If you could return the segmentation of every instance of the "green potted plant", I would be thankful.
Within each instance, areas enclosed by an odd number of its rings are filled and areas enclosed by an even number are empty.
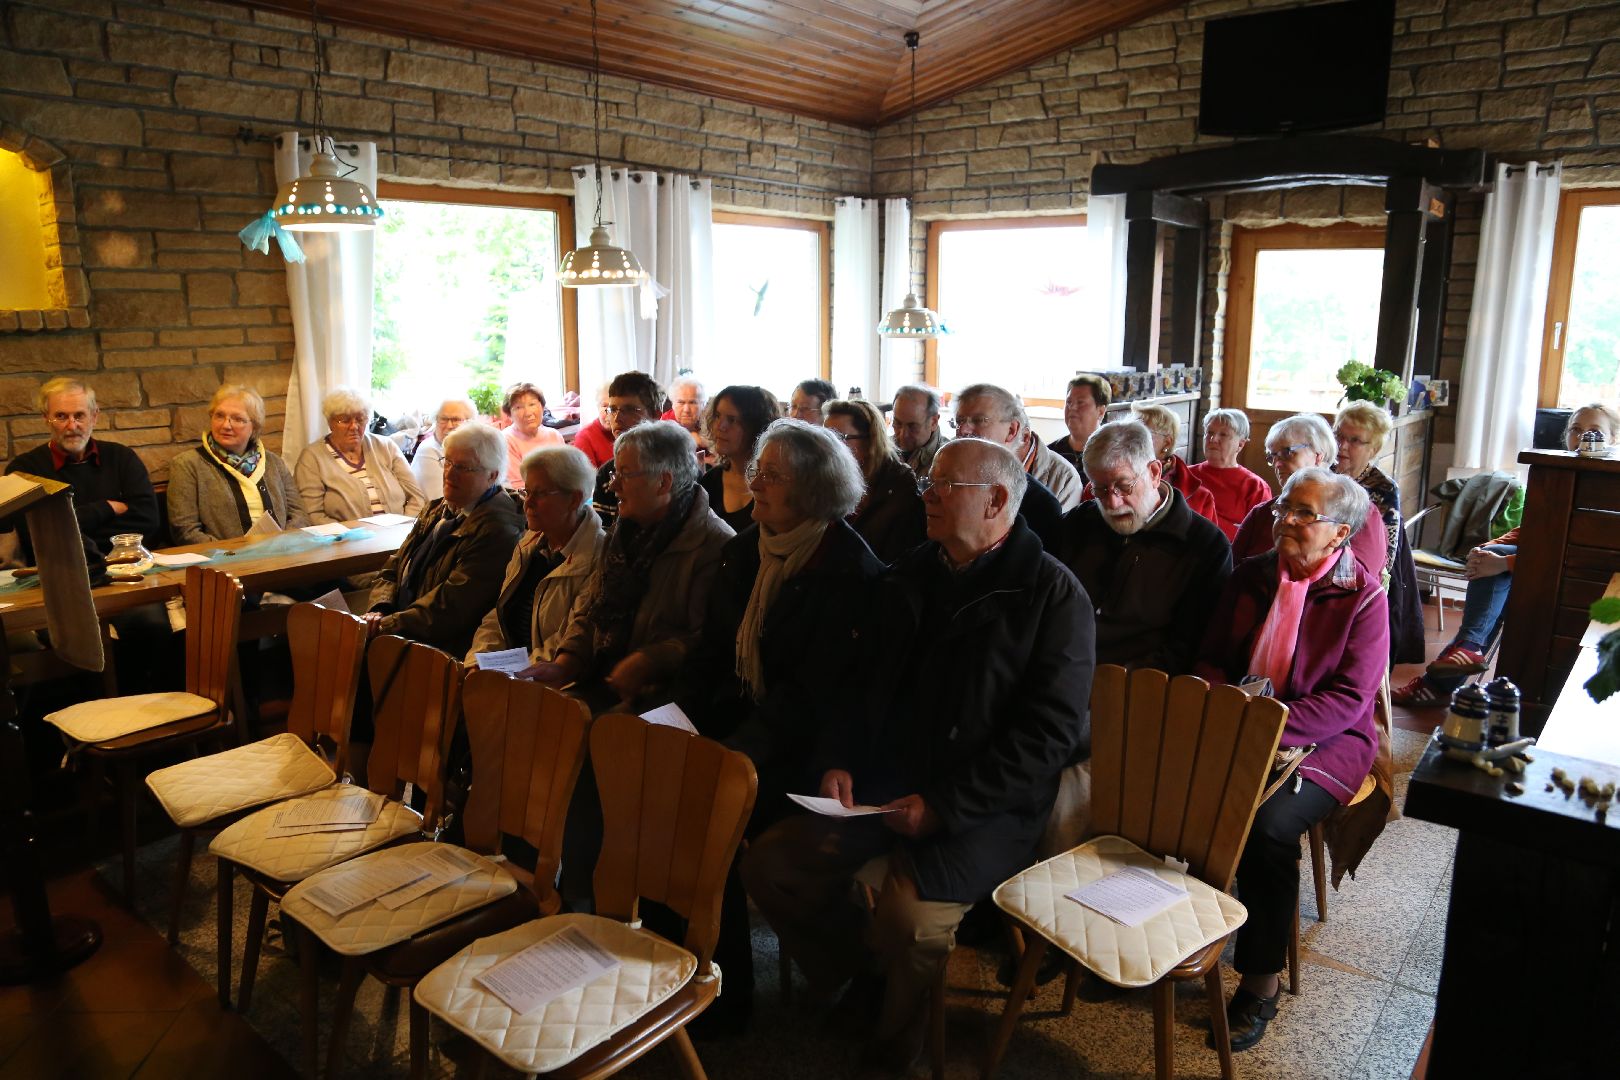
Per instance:
[[[1608,632],[1596,645],[1599,661],[1597,671],[1584,685],[1594,701],[1602,702],[1620,690],[1620,627]],[[1608,624],[1620,623],[1620,597],[1605,597],[1591,604],[1590,613],[1593,620]]]
[[[1404,402],[1407,395],[1407,387],[1403,380],[1395,373],[1375,368],[1358,361],[1348,361],[1337,371],[1336,378],[1346,389],[1340,400],[1367,401],[1386,406],[1389,402]]]
[[[469,397],[482,416],[487,419],[492,419],[499,413],[502,397],[499,386],[493,382],[486,382],[473,387],[469,392]]]

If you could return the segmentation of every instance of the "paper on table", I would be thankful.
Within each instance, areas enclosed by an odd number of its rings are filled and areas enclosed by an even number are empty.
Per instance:
[[[1250,676],[1236,686],[1249,697],[1270,697],[1274,696],[1273,684],[1268,676]]]
[[[198,553],[156,553],[152,556],[154,564],[164,567],[183,567],[208,562],[208,556]]]
[[[300,531],[317,536],[332,536],[341,535],[349,531],[347,526],[340,522],[306,526]]]
[[[279,534],[283,531],[282,527],[278,524],[270,513],[266,511],[259,516],[247,533],[248,536]]]
[[[475,980],[509,1007],[516,1016],[525,1016],[550,1000],[588,983],[620,966],[620,961],[577,928],[569,927],[516,953],[485,970]]]
[[[1067,898],[1074,900],[1125,926],[1137,926],[1188,896],[1186,888],[1167,881],[1140,867],[1127,866],[1088,885],[1067,894]]]
[[[653,724],[672,727],[695,734],[700,734],[692,722],[677,704],[670,703],[640,714],[641,718]]]
[[[865,816],[895,812],[895,810],[885,810],[875,806],[859,805],[852,807],[845,807],[837,799],[789,794],[789,799],[815,813],[830,817],[843,818]]]
[[[520,647],[505,650],[477,653],[475,657],[479,669],[515,674],[530,666],[529,654],[527,649]]]
[[[352,613],[340,589],[335,588],[310,602],[318,606],[347,613]]]
[[[385,894],[412,883],[427,873],[415,860],[360,864],[348,864],[342,873],[335,874],[308,889],[305,895],[312,904],[336,918]]]
[[[366,824],[376,820],[380,813],[383,798],[371,793],[362,793],[333,799],[310,799],[302,800],[276,814],[272,826],[279,827],[341,823],[357,823]]]
[[[360,521],[382,527],[387,527],[414,522],[414,518],[406,515],[387,513],[382,513],[361,518]]]
[[[478,862],[468,853],[448,844],[434,848],[414,860],[414,865],[428,871],[426,876],[403,888],[380,897],[378,902],[389,910],[396,910],[419,897],[466,876],[478,869]]]

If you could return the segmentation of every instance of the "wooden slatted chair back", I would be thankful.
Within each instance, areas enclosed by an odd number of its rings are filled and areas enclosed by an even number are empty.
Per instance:
[[[236,669],[238,636],[241,619],[243,591],[239,582],[228,572],[194,565],[187,569],[184,588],[186,615],[185,654],[187,692],[215,701],[222,712],[230,707],[231,690]]]
[[[666,905],[688,921],[685,947],[698,957],[701,971],[706,971],[718,933],[722,889],[758,792],[754,765],[744,754],[724,748],[717,742],[670,727],[650,724],[636,716],[609,714],[596,718],[590,730],[590,755],[600,794],[605,837],[592,880],[598,915],[633,921],[641,898]]]
[[[451,740],[460,717],[464,669],[458,659],[436,648],[391,635],[375,638],[367,649],[367,668],[373,697],[374,741],[367,765],[367,787],[393,799],[401,799],[406,783],[425,793],[424,825],[430,828],[438,822],[443,808],[446,760]]]
[[[1218,889],[1229,889],[1287,718],[1287,707],[1271,698],[1251,698],[1233,686],[1211,686],[1202,679],[1146,669],[1129,672],[1116,665],[1097,665],[1091,702],[1093,829],[1099,835],[1120,835],[1155,855],[1169,855],[1187,862],[1191,873]]]
[[[491,671],[475,671],[468,675],[463,689],[463,707],[473,759],[473,780],[463,818],[465,841],[469,848],[489,854],[498,851],[502,835],[520,837],[539,852],[531,885],[544,915],[560,910],[561,900],[554,885],[560,863],[564,821],[584,760],[589,711],[584,703],[543,685]]]
[[[354,708],[366,651],[366,630],[364,622],[350,613],[303,602],[288,610],[287,630],[294,677],[293,695],[288,717],[288,730],[308,744],[327,743],[332,747],[334,770],[341,776],[348,768],[349,741]]]

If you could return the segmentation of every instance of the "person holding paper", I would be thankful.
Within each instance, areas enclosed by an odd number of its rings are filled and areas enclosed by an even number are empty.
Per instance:
[[[1195,673],[1213,682],[1240,684],[1264,676],[1290,710],[1280,746],[1306,750],[1295,772],[1258,808],[1236,875],[1237,892],[1249,915],[1237,936],[1234,965],[1242,979],[1227,1009],[1232,1049],[1244,1050],[1258,1042],[1277,1011],[1279,984],[1298,898],[1300,839],[1311,826],[1357,798],[1380,746],[1374,706],[1386,669],[1389,631],[1386,596],[1378,577],[1354,556],[1350,539],[1368,521],[1369,495],[1355,479],[1312,466],[1293,472],[1273,505],[1275,551],[1244,562],[1233,574],[1210,622]],[[1366,845],[1381,827],[1389,800],[1369,797],[1355,807],[1378,817]],[[1365,847],[1347,862],[1334,852],[1335,864],[1353,867]]]
[[[850,818],[791,816],[757,838],[744,858],[742,873],[749,892],[815,987],[828,994],[853,976],[852,995],[869,995],[878,1023],[862,1059],[872,1068],[903,1075],[921,1052],[928,991],[952,948],[957,925],[970,906],[1031,862],[1054,801],[1062,769],[1090,754],[1087,710],[1093,666],[1093,621],[1090,601],[1078,582],[1015,516],[1027,479],[1020,460],[1004,445],[967,437],[941,448],[924,483],[929,540],[891,568],[885,581],[895,592],[871,648],[885,650],[873,663],[884,675],[837,697],[840,708],[817,750],[821,794],[845,805],[878,804],[886,813]],[[873,920],[850,900],[855,874],[880,882]]]
[[[499,430],[475,422],[458,427],[446,440],[443,463],[444,495],[423,512],[401,546],[378,573],[365,619],[371,634],[395,634],[461,656],[466,654],[483,614],[492,607],[500,588],[501,576],[523,527],[517,498],[499,484],[505,465],[506,442]]]
[[[519,648],[528,650],[530,664],[553,660],[575,602],[598,561],[607,534],[589,501],[596,474],[585,454],[573,447],[548,447],[530,452],[522,464],[527,492],[523,508],[527,529],[514,550],[494,605],[482,619],[465,662],[475,666],[477,654]]]
[[[216,391],[208,406],[209,426],[201,446],[178,455],[171,461],[167,497],[171,535],[176,545],[197,544],[243,536],[255,527],[300,528],[312,523],[290,470],[281,458],[267,449],[260,438],[265,419],[264,402],[258,393],[245,385],[224,384]]]
[[[327,435],[309,445],[300,456],[295,469],[300,495],[315,524],[343,522],[385,512],[417,517],[427,502],[398,446],[392,439],[369,433],[372,410],[368,400],[352,389],[340,387],[329,392],[322,400],[322,410],[330,429]]]

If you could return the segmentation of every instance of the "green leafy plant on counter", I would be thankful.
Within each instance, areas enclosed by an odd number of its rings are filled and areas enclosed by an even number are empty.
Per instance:
[[[1620,628],[1607,633],[1597,644],[1599,662],[1597,671],[1584,685],[1594,701],[1602,702],[1620,690]],[[1608,624],[1620,623],[1620,597],[1606,597],[1591,604],[1590,613],[1593,620]]]
[[[1378,369],[1357,361],[1349,361],[1337,371],[1336,378],[1346,389],[1340,400],[1367,401],[1380,405],[1393,401],[1404,401],[1407,394],[1407,387],[1400,377],[1392,372]]]
[[[469,397],[481,416],[492,417],[498,415],[502,399],[502,395],[499,386],[493,382],[486,382],[473,387],[469,392]]]

